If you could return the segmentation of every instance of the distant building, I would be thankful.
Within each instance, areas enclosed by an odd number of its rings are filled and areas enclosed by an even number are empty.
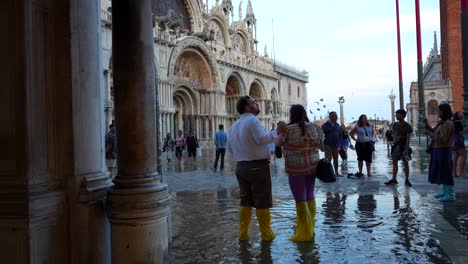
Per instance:
[[[263,54],[259,54],[257,47],[257,23],[251,1],[247,2],[246,12],[242,16],[242,6],[239,6],[239,16],[235,19],[232,2],[228,0],[216,1],[211,9],[203,1],[191,0],[157,1],[152,0],[155,50],[154,61],[158,78],[157,88],[159,96],[161,139],[168,132],[173,134],[180,129],[185,133],[192,129],[202,144],[209,144],[218,124],[224,124],[227,131],[239,116],[236,109],[236,102],[240,96],[249,95],[258,102],[260,110],[259,118],[267,130],[279,121],[289,119],[289,109],[292,104],[302,104],[307,108],[306,82],[308,83],[308,72],[300,70],[274,60],[269,55],[265,46]],[[113,119],[112,76],[112,45],[111,38],[112,28],[111,0],[101,0],[104,74],[106,99],[105,103],[108,123]]]
[[[438,106],[441,102],[446,102],[453,106],[452,91],[452,84],[450,80],[444,80],[442,72],[442,63],[443,59],[439,53],[436,32],[434,32],[434,45],[425,63],[423,71],[424,89],[424,101],[426,112],[426,116],[430,125],[434,126],[438,121],[437,112]],[[410,88],[410,103],[408,103],[406,107],[408,112],[407,117],[407,121],[412,125],[414,130],[417,130],[419,105],[418,88],[418,82],[412,82]]]

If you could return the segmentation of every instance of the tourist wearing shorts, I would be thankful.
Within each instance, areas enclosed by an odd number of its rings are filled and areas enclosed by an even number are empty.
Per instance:
[[[355,175],[361,177],[365,175],[362,172],[364,161],[366,164],[367,176],[372,176],[371,172],[372,154],[372,145],[373,135],[374,131],[372,126],[368,123],[366,115],[361,115],[358,120],[356,125],[350,132],[350,136],[355,142],[356,140],[355,147],[357,155],[358,165],[358,173]],[[355,137],[357,134],[357,138]]]
[[[403,119],[406,117],[406,112],[403,108],[396,111],[396,117],[397,121],[392,126],[392,136],[394,140],[394,143],[391,149],[391,158],[393,162],[392,179],[384,183],[387,185],[393,185],[398,184],[397,180],[398,166],[398,161],[402,160],[405,176],[405,186],[411,187],[412,185],[409,180],[409,167],[408,162],[411,158],[411,149],[409,146],[411,135],[413,131],[412,126],[407,122]]]
[[[252,216],[252,208],[256,208],[256,214],[262,238],[262,240],[267,241],[274,239],[275,235],[270,226],[271,220],[270,209],[272,206],[272,193],[271,178],[269,162],[270,157],[268,145],[275,141],[276,133],[267,132],[260,121],[256,116],[259,112],[257,103],[249,96],[243,96],[239,98],[236,106],[240,117],[231,127],[229,131],[229,139],[228,150],[232,155],[236,163],[236,175],[239,185],[240,192],[239,225],[239,240],[249,240],[248,232]]]
[[[339,148],[342,148],[343,143],[342,136],[342,130],[341,126],[337,122],[337,113],[333,111],[329,113],[329,120],[324,123],[321,128],[325,136],[324,146],[325,152],[325,158],[331,162],[333,160],[334,171],[336,176],[342,176],[338,171],[338,156]]]

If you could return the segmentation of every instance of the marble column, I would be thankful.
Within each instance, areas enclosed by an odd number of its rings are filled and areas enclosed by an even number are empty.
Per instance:
[[[71,27],[72,60],[73,128],[74,182],[77,183],[75,191],[79,200],[73,205],[70,217],[72,225],[72,236],[74,256],[77,263],[90,261],[104,263],[110,263],[110,226],[104,209],[107,190],[111,185],[105,162],[105,150],[104,133],[106,132],[104,111],[104,85],[102,71],[102,60],[100,54],[101,49],[100,4],[98,0],[74,0],[69,3],[73,7],[70,15]]]
[[[111,241],[112,263],[168,263],[170,259],[171,224],[170,213],[170,198],[166,185],[161,183],[160,176],[157,172],[156,131],[155,104],[155,88],[154,45],[152,35],[152,27],[151,0],[116,0],[112,2],[113,20],[113,59],[115,102],[115,109],[118,156],[118,173],[114,181],[115,186],[108,191],[108,212],[111,224]]]

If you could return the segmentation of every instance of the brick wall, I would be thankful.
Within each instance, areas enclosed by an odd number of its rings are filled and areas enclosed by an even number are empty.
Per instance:
[[[452,82],[453,106],[453,111],[463,111],[463,75],[461,29],[461,5],[460,0],[440,0],[441,32],[441,45],[442,67],[442,79],[450,79]]]

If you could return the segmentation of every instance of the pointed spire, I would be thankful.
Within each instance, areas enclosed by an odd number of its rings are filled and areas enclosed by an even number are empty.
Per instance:
[[[222,8],[226,16],[229,16],[233,11],[232,1],[230,0],[222,0]]]
[[[253,18],[253,20],[255,20],[255,16],[253,10],[251,0],[249,0],[248,3],[247,10],[246,19]]]
[[[437,34],[435,30],[434,32],[434,48],[433,46],[434,55],[437,56],[439,55],[438,48],[437,38]]]

